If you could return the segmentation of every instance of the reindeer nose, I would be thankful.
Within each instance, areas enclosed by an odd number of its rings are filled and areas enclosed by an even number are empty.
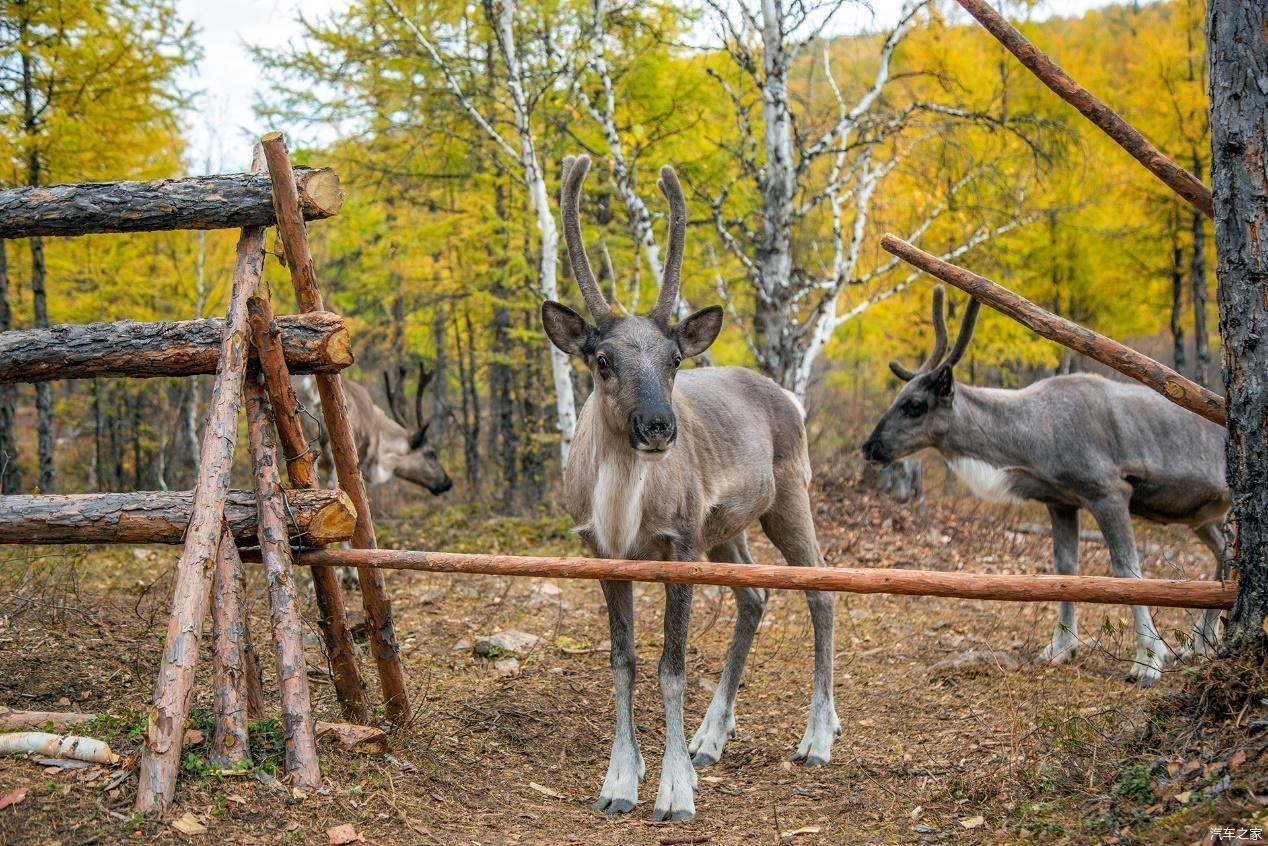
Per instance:
[[[671,410],[667,408],[644,413],[636,413],[631,416],[630,425],[630,445],[637,449],[665,450],[673,443],[676,437],[676,422]]]
[[[862,445],[862,451],[865,458],[870,461],[883,463],[887,463],[893,459],[890,450],[880,441],[874,438],[870,438]]]

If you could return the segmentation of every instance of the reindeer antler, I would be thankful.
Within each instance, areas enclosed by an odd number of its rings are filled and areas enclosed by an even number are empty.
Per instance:
[[[393,419],[407,431],[410,427],[406,421],[399,405],[398,391],[394,388],[390,370],[383,370],[383,377],[389,411]],[[400,383],[404,382],[404,368],[398,368]]]
[[[415,418],[417,427],[420,429],[424,428],[423,409],[423,393],[426,386],[434,376],[434,372],[429,372],[426,367],[425,362],[421,361],[419,363],[418,379],[415,397]]]
[[[941,365],[955,366],[962,358],[971,339],[980,307],[979,300],[971,297],[959,330],[956,342],[950,353],[945,356],[948,338],[945,316],[945,288],[938,284],[933,290],[931,315],[935,334],[935,344],[928,358],[914,372],[895,360],[889,363],[890,370],[903,381],[910,381],[920,374],[932,371]]]
[[[589,156],[582,155],[578,157],[565,157],[563,164],[563,184],[561,192],[561,209],[564,234],[572,269],[590,314],[600,326],[612,320],[612,311],[598,285],[589,262],[580,230],[578,206],[580,191],[590,165]]]
[[[649,316],[666,324],[675,311],[680,288],[681,272],[685,244],[686,210],[685,201],[679,181],[673,168],[666,164],[661,170],[657,185],[670,205],[670,222],[669,241],[663,271],[661,287],[656,304]]]

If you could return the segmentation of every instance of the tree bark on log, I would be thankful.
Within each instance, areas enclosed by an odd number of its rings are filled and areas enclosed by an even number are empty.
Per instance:
[[[100,377],[186,376],[216,373],[224,319],[202,319],[189,321],[144,323],[132,321],[84,324],[64,324],[41,329],[0,332],[0,361],[5,362],[0,374],[0,384]],[[348,331],[341,316],[326,312],[314,312],[309,314],[284,316],[277,321],[280,348],[292,373],[336,372],[354,363]]]
[[[0,544],[65,543],[181,543],[195,511],[195,491],[176,492],[144,492],[45,496],[29,495],[0,496]],[[355,525],[355,511],[349,498],[339,489],[287,490],[289,532],[294,543],[313,546],[349,540]],[[229,491],[225,499],[224,522],[239,545],[254,545],[257,524],[255,495],[247,491]]]
[[[1240,586],[1226,641],[1232,651],[1265,645],[1264,621],[1268,613],[1268,343],[1268,195],[1268,85],[1268,11],[1262,3],[1239,0],[1210,0],[1207,21],[1212,119],[1213,178],[1217,213],[1215,223],[1219,312],[1229,417],[1226,447],[1227,474],[1233,503],[1228,524],[1230,561],[1240,573]]]
[[[280,133],[271,133],[260,140],[274,185],[273,198],[279,234],[282,240],[299,309],[304,312],[323,310],[322,299],[300,209],[300,199],[291,187],[295,182],[284,141]],[[315,377],[340,487],[349,494],[357,511],[357,523],[352,545],[360,549],[376,549],[377,542],[366,490],[348,420],[346,398],[342,383],[337,374],[319,374]],[[372,652],[375,658],[388,719],[400,726],[408,720],[410,712],[389,600],[382,571],[367,569],[359,574]]]
[[[210,760],[216,767],[232,768],[249,758],[247,686],[248,678],[246,655],[247,625],[245,599],[245,583],[241,561],[232,537],[226,532],[219,545],[213,578],[212,619],[213,680],[215,724]]]
[[[1186,378],[1170,368],[1120,343],[1066,319],[1053,314],[994,282],[936,257],[888,233],[882,238],[881,246],[890,253],[945,282],[962,290],[1042,336],[1096,360],[1158,392],[1173,402],[1218,424],[1225,425],[1225,401],[1218,395]]]
[[[248,302],[248,319],[252,329],[253,341],[287,467],[288,481],[293,488],[313,488],[317,485],[312,447],[308,444],[297,414],[298,402],[290,383],[289,375],[265,285]],[[317,566],[312,569],[315,596],[319,610],[319,623],[337,694],[345,719],[360,723],[368,723],[369,716],[365,701],[364,684],[357,662],[342,590],[335,569]]]
[[[195,230],[262,227],[275,223],[269,176],[243,173],[136,182],[128,181],[37,186],[0,190],[0,240],[36,236],[78,236],[88,234],[175,230]],[[338,176],[329,168],[295,168],[294,182],[305,219],[322,219],[338,214],[343,198]]]
[[[237,259],[222,342],[219,368],[213,389],[200,455],[200,469],[184,548],[177,565],[171,612],[141,759],[135,808],[139,813],[162,813],[171,805],[176,785],[184,727],[192,697],[196,661],[209,599],[214,564],[220,540],[237,433],[237,425],[247,364],[247,300],[258,284],[263,263],[264,227],[243,228],[237,247]]]
[[[938,596],[958,598],[1016,601],[1063,601],[1192,608],[1229,608],[1237,591],[1234,583],[1202,580],[1166,580],[1084,576],[1010,575],[870,568],[799,567],[705,562],[668,562],[570,557],[531,557],[394,550],[313,550],[297,554],[295,563],[508,576],[705,584],[761,588]]]
[[[63,730],[91,721],[97,717],[95,713],[20,711],[0,707],[0,731],[43,730],[52,729]]]
[[[1164,183],[1207,217],[1214,218],[1212,192],[1201,181],[1160,151],[1137,130],[1097,97],[1080,85],[1042,51],[1024,36],[984,0],[956,0],[973,17],[1047,87],[1076,109]]]
[[[277,466],[277,455],[271,427],[271,412],[262,385],[253,377],[246,386],[248,436],[255,479],[259,515],[258,535],[261,554],[266,567],[273,640],[275,650],[285,746],[285,768],[295,785],[311,789],[320,786],[321,776],[317,757],[315,728],[302,641],[303,632],[290,547],[285,529],[285,503]]]

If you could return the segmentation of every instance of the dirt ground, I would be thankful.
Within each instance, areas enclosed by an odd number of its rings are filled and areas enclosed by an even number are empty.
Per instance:
[[[738,733],[718,765],[701,773],[696,821],[667,825],[649,823],[664,732],[655,675],[662,619],[660,586],[637,587],[640,674],[635,715],[649,769],[636,813],[613,819],[591,810],[606,768],[613,709],[602,595],[595,583],[397,573],[388,575],[415,716],[410,727],[390,733],[388,753],[344,752],[323,740],[324,789],[304,797],[279,784],[280,740],[274,720],[252,726],[256,769],[241,775],[219,776],[206,764],[204,743],[187,746],[176,809],[161,821],[131,816],[136,759],[164,627],[175,549],[0,549],[0,704],[15,708],[98,712],[99,718],[79,731],[107,740],[124,756],[120,766],[57,771],[20,758],[0,760],[0,843],[220,842],[329,843],[327,829],[346,823],[371,843],[509,844],[954,843],[1044,842],[1213,843],[1209,828],[1259,830],[1268,788],[1259,730],[1268,725],[1258,667],[1227,670],[1237,681],[1218,702],[1202,692],[1207,670],[1177,667],[1148,692],[1121,681],[1133,649],[1127,608],[1081,606],[1080,628],[1089,645],[1066,667],[1037,667],[1030,663],[1051,635],[1056,609],[1043,605],[842,594],[837,605],[836,700],[844,730],[829,766],[811,770],[787,763],[804,725],[810,695],[811,631],[802,596],[777,592],[759,631],[737,707]],[[981,505],[957,488],[934,484],[923,507],[898,505],[858,487],[852,466],[824,470],[814,494],[821,542],[829,564],[1018,573],[1048,570],[1049,538],[1013,530],[1042,520],[1042,512]],[[551,554],[580,549],[557,514],[513,521],[482,515],[471,507],[420,501],[381,521],[384,546]],[[735,611],[729,592],[697,587],[689,657],[688,732],[694,731],[718,678]],[[1148,528],[1140,536],[1148,575],[1209,578],[1210,558],[1184,530]],[[471,653],[475,636],[515,629],[542,638],[513,670]],[[319,719],[338,720],[338,710],[315,632],[309,638],[312,686]],[[257,643],[268,657],[262,580],[252,573],[252,614]],[[1190,612],[1159,611],[1158,626],[1172,642],[1192,625]],[[1106,548],[1091,540],[1083,545],[1084,573],[1109,574]],[[206,728],[212,700],[203,660],[193,726]],[[187,837],[170,824],[190,812],[208,833]],[[780,560],[766,540],[754,532],[754,552],[763,564]],[[977,664],[963,658],[969,650],[994,653]]]

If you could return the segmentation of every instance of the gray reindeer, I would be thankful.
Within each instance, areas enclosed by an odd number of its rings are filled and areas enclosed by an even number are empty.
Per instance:
[[[934,350],[916,372],[892,361],[889,368],[906,383],[862,447],[865,458],[885,464],[929,446],[941,452],[953,473],[982,499],[1001,502],[1037,501],[1046,504],[1051,518],[1055,569],[1061,575],[1078,574],[1079,509],[1092,513],[1108,546],[1115,576],[1140,578],[1141,570],[1131,520],[1132,514],[1158,523],[1180,523],[1190,527],[1216,558],[1216,578],[1224,578],[1222,521],[1231,503],[1225,481],[1223,429],[1138,384],[1117,382],[1087,374],[1048,377],[1020,390],[979,388],[957,383],[952,372],[971,340],[979,303],[971,299],[952,350],[946,355],[947,332],[943,310],[944,292],[940,285],[933,291]],[[1127,679],[1146,687],[1158,678],[1171,653],[1153,625],[1148,607],[1132,607],[1138,649]],[[1073,658],[1080,643],[1073,603],[1062,602],[1051,644],[1037,657],[1040,662],[1058,664]],[[1199,656],[1213,645],[1219,632],[1219,611],[1208,610],[1199,617],[1185,653]]]
[[[751,563],[744,530],[756,520],[791,565],[821,565],[808,494],[810,471],[802,410],[792,395],[767,378],[742,368],[697,368],[678,373],[681,362],[706,350],[721,330],[722,308],[708,307],[671,326],[678,294],[686,225],[685,201],[673,168],[663,167],[658,185],[670,204],[670,237],[659,298],[649,315],[617,316],[602,295],[589,263],[579,229],[578,199],[590,162],[584,156],[564,161],[562,219],[571,265],[594,325],[564,305],[548,300],[541,308],[547,337],[561,350],[582,360],[593,376],[594,390],[583,407],[564,476],[565,502],[580,535],[597,557],[689,561],[704,554],[713,561]],[[659,682],[665,710],[666,742],[653,819],[691,819],[694,815],[695,766],[715,764],[735,730],[734,701],[747,656],[770,591],[736,588],[737,621],[720,682],[700,728],[688,744],[683,725],[685,658],[692,586],[666,585],[663,652],[659,664]],[[616,813],[634,809],[645,768],[635,735],[632,698],[635,678],[634,601],[630,582],[604,582],[616,700],[616,729],[608,770],[595,809]],[[832,697],[833,599],[828,593],[807,592],[814,633],[815,671],[808,726],[793,758],[814,766],[828,762],[840,726]]]

